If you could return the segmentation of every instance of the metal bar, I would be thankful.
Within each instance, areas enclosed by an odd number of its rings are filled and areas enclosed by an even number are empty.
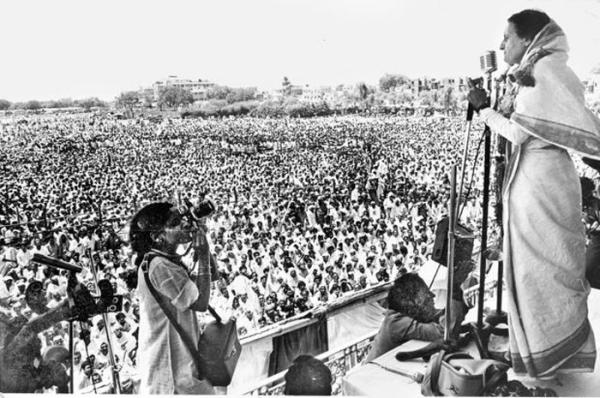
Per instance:
[[[74,394],[75,391],[74,376],[75,371],[74,366],[74,329],[73,320],[69,320],[69,347],[70,363],[71,367],[70,372],[70,394]]]
[[[455,231],[456,217],[456,177],[457,167],[453,163],[451,171],[451,179],[450,183],[451,187],[449,208],[448,212],[449,216],[448,237],[447,268],[447,292],[445,314],[444,341],[450,341],[451,325],[451,313],[453,290],[454,268]]]
[[[487,125],[484,131],[484,171],[483,192],[482,215],[482,223],[480,251],[479,292],[479,299],[477,315],[477,325],[479,330],[482,330],[483,326],[483,312],[485,293],[486,258],[485,253],[487,249],[487,240],[489,197],[490,173],[491,131]]]
[[[116,369],[116,365],[113,351],[112,346],[112,341],[109,330],[110,328],[110,324],[107,313],[103,311],[102,316],[104,322],[104,326],[105,332],[107,339],[107,343],[109,351],[112,374],[114,389],[114,394],[117,395],[121,394],[121,389],[118,371]],[[93,259],[93,251],[88,248],[88,252],[90,260],[90,268],[92,272],[96,290],[99,291],[96,267],[95,263]]]
[[[461,169],[461,177],[460,181],[458,199],[459,203],[461,202],[462,198],[464,183],[466,172],[466,165],[467,161],[470,136],[472,122],[470,119],[467,123],[466,136],[464,146],[462,162]],[[456,217],[460,219],[460,214]],[[464,201],[466,202],[467,197]]]

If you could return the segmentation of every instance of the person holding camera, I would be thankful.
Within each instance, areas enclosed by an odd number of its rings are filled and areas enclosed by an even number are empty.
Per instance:
[[[600,156],[600,122],[585,106],[583,86],[575,74],[566,64],[569,49],[564,32],[546,13],[535,10],[525,10],[509,17],[500,49],[504,51],[504,60],[509,64],[507,93],[499,100],[499,112],[490,109],[486,91],[473,87],[468,94],[469,102],[492,131],[505,137],[513,144],[514,152],[509,160],[502,195],[504,214],[503,262],[506,268],[507,305],[509,320],[509,349],[515,373],[537,378],[553,378],[558,370],[592,372],[596,358],[594,336],[589,322],[587,301],[590,290],[585,267],[585,230],[582,222],[581,188],[575,166],[566,148],[596,159]]]
[[[130,224],[130,239],[132,250],[137,254],[136,263],[138,267],[138,294],[140,301],[140,310],[138,352],[137,362],[141,379],[140,394],[213,394],[213,386],[200,374],[195,361],[182,339],[159,305],[146,284],[143,267],[147,265],[149,280],[166,305],[176,317],[178,323],[193,341],[198,342],[200,331],[196,311],[206,311],[210,294],[211,273],[210,269],[211,257],[207,240],[203,230],[195,231],[199,244],[195,247],[198,266],[193,275],[183,263],[177,249],[182,245],[190,244],[193,239],[193,232],[190,224],[177,207],[169,203],[152,203],[139,210],[134,216]]]

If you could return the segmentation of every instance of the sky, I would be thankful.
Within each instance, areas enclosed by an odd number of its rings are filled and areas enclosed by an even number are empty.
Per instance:
[[[375,85],[384,73],[397,73],[412,77],[479,76],[479,56],[487,50],[498,50],[507,19],[512,14],[526,8],[536,8],[547,12],[565,31],[571,48],[570,65],[581,78],[586,78],[593,67],[600,65],[600,0],[209,0],[118,0],[87,1],[75,0],[21,0],[3,2],[0,11],[1,62],[0,71],[0,98],[17,101],[96,97],[111,101],[122,92],[151,86],[153,82],[174,75],[185,78],[200,79],[234,87],[279,88],[284,75],[294,84],[308,84],[312,86],[364,83]]]

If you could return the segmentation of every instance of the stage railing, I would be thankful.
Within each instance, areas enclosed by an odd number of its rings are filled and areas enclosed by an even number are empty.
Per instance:
[[[371,347],[371,344],[377,332],[373,332],[361,337],[345,347],[328,351],[317,356],[316,358],[323,361],[331,370],[333,378],[332,395],[339,395],[341,392],[341,381],[348,371],[361,363],[367,356]],[[272,376],[252,386],[247,390],[242,393],[242,395],[283,395],[285,384],[284,377],[287,371],[286,370]]]
[[[307,311],[289,318],[245,336],[240,339],[242,345],[267,337],[276,337],[309,325],[318,321],[316,315],[330,315],[343,308],[358,302],[363,302],[369,299],[373,299],[374,296],[379,295],[384,298],[391,286],[393,282],[385,282],[357,292],[339,298],[331,302],[324,306],[313,308]]]
[[[371,343],[378,330],[374,330],[341,346],[337,346],[315,357],[323,360],[330,368],[336,380],[334,384],[334,393],[338,389],[342,377],[351,369],[362,361],[369,351]],[[275,395],[282,394],[284,386],[284,377],[286,370],[269,377],[265,374],[260,378],[243,382],[231,391],[236,394],[265,395]],[[318,321],[319,317],[313,317],[313,314],[305,313],[273,328],[245,337],[242,341],[244,345],[253,343],[262,339],[271,339],[301,328]],[[385,283],[340,300],[324,309],[325,314],[331,316],[341,311],[345,311],[352,306],[360,303],[385,297],[391,283]],[[465,300],[472,305],[477,305],[478,295],[478,285],[464,290]],[[486,282],[485,290],[491,295],[495,293],[496,280]]]

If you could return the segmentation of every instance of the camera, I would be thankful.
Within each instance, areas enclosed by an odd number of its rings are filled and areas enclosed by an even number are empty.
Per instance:
[[[195,207],[187,198],[184,201],[185,206],[182,210],[180,207],[180,212],[183,214],[188,214],[192,216],[192,218],[199,219],[206,217],[213,213],[216,209],[214,203],[210,200],[205,200],[201,202]]]
[[[199,218],[202,218],[208,216],[214,212],[215,210],[215,206],[213,202],[209,200],[205,200],[192,210],[195,216]]]

